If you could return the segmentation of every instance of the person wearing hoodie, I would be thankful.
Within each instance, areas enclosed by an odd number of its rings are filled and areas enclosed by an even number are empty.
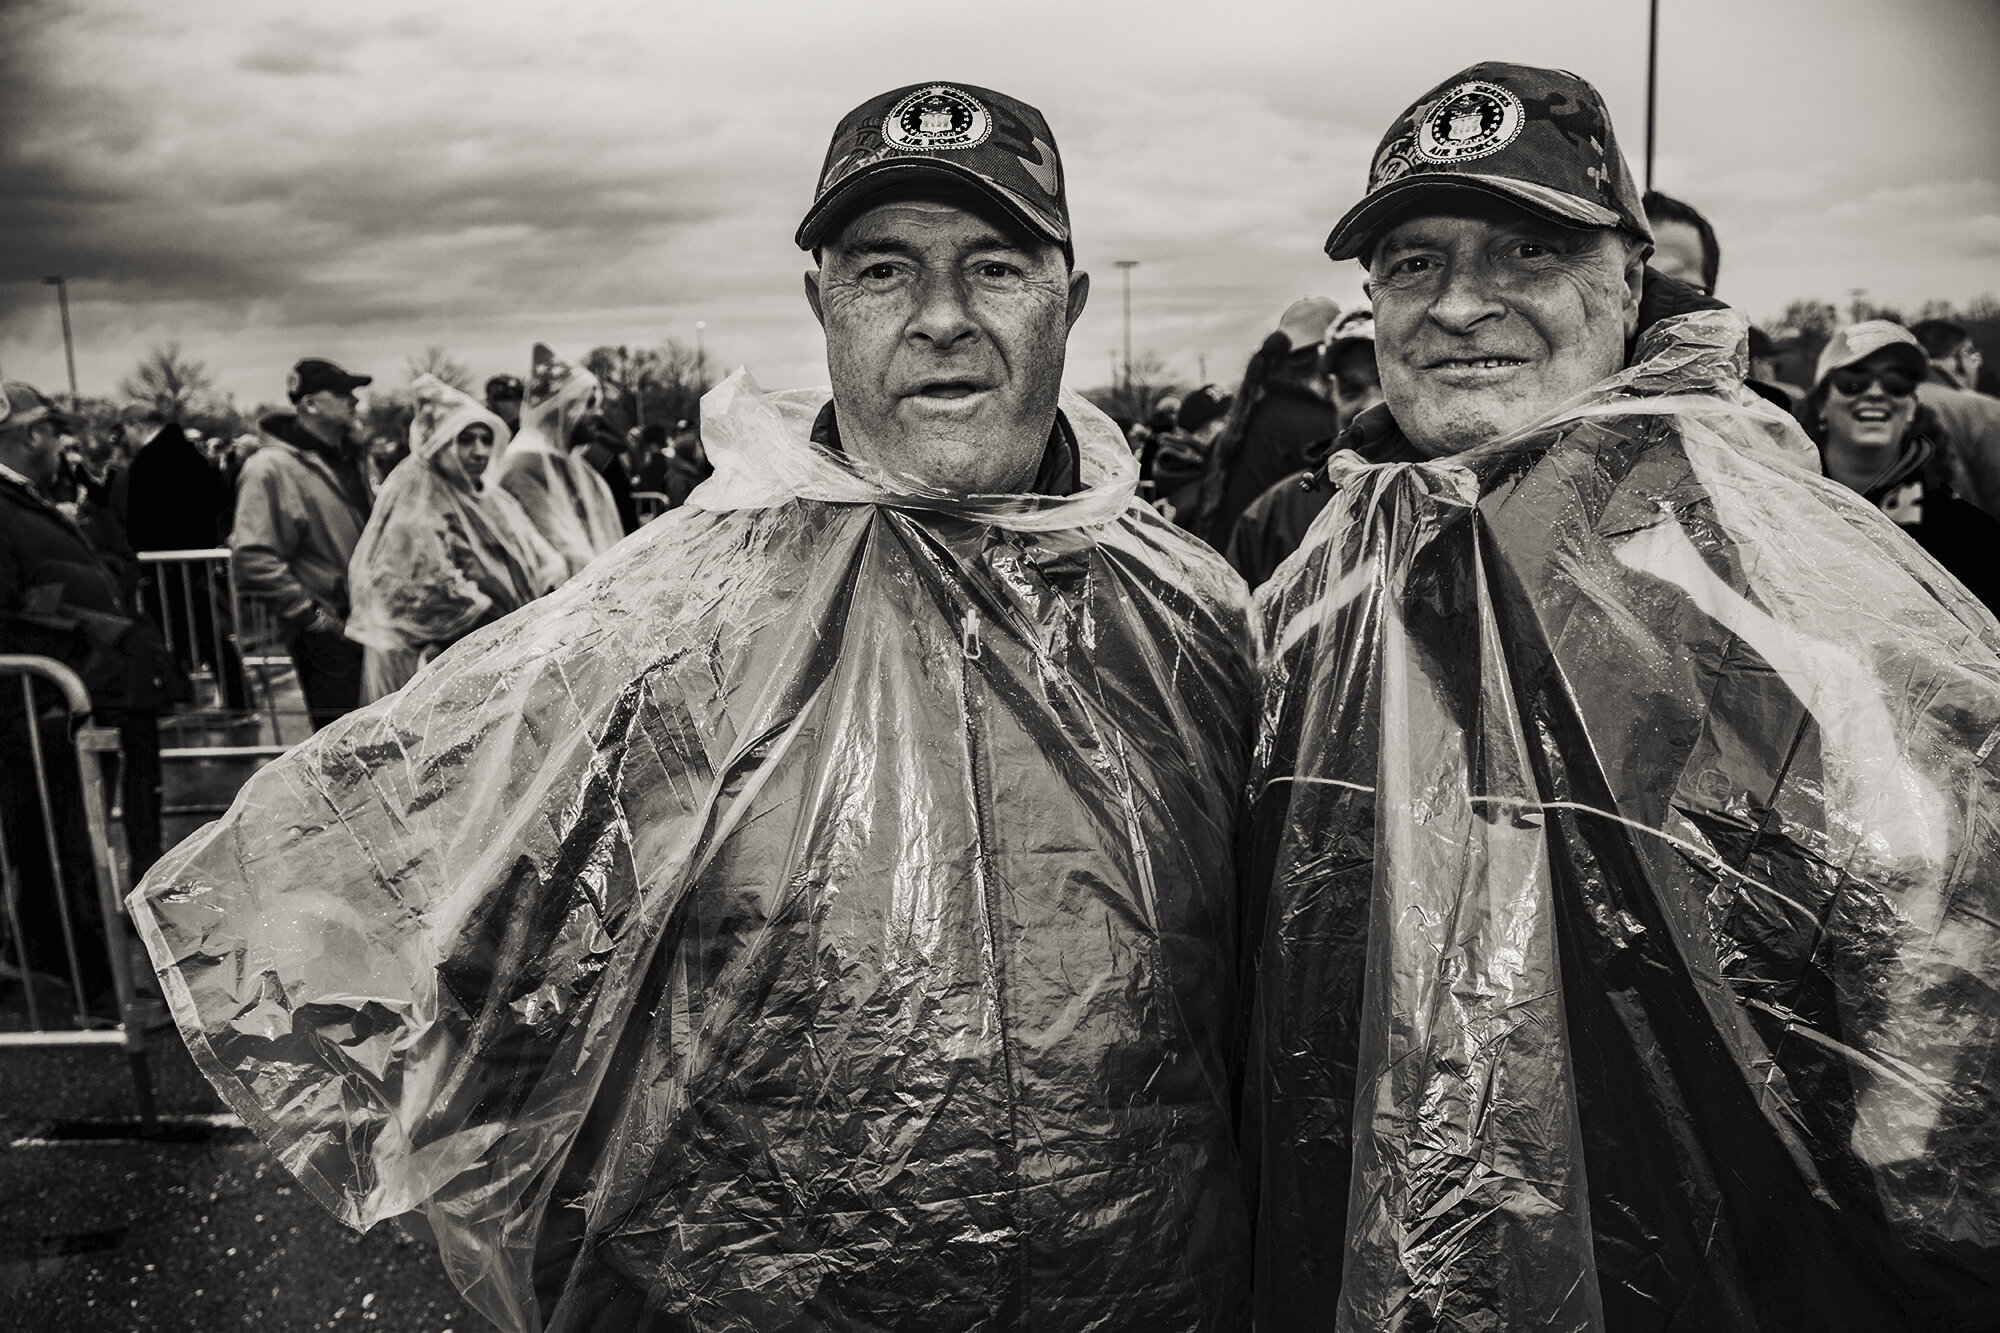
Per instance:
[[[494,485],[512,495],[544,538],[565,560],[565,581],[627,535],[615,494],[588,457],[603,396],[598,380],[589,372],[560,357],[544,344],[536,344],[518,430],[494,469]]]
[[[2000,521],[1960,493],[1958,478],[1938,416],[1917,394],[1931,367],[1923,346],[1911,332],[1888,320],[1870,320],[1840,328],[1824,347],[1816,365],[1814,384],[1797,409],[1800,421],[1818,447],[1826,474],[1876,505],[1991,610],[2000,611]]]
[[[1207,461],[1198,512],[1188,527],[1217,550],[1225,549],[1236,522],[1247,507],[1272,484],[1303,466],[1307,447],[1336,433],[1340,416],[1332,403],[1322,354],[1327,333],[1340,314],[1340,307],[1328,298],[1307,297],[1293,303],[1284,312],[1277,327],[1250,358],[1223,429]]]
[[[372,495],[358,444],[356,389],[372,382],[372,377],[352,374],[325,359],[307,358],[296,363],[286,385],[294,411],[269,414],[259,422],[263,443],[245,462],[240,475],[231,542],[232,562],[240,594],[260,599],[274,621],[291,655],[315,730],[359,706],[364,650],[343,633],[349,608],[347,565],[371,511]]]
[[[1305,467],[1279,480],[1253,501],[1236,523],[1224,553],[1253,589],[1263,584],[1290,553],[1298,548],[1311,524],[1331,497],[1330,489],[1317,483],[1318,470],[1350,424],[1364,411],[1383,401],[1375,359],[1373,311],[1364,303],[1344,312],[1328,333],[1325,370],[1337,419],[1333,437],[1310,446],[1304,452]]]
[[[565,570],[560,556],[544,542],[508,492],[480,485],[492,455],[507,444],[511,432],[496,413],[427,374],[411,386],[415,402],[407,455],[387,477],[349,564],[350,611],[346,634],[368,648],[363,674],[363,702],[372,702],[406,685],[423,660],[554,588]]]
[[[1916,389],[1917,402],[1936,416],[1940,444],[1952,462],[1954,481],[1962,496],[2000,518],[2000,400],[1977,390],[1983,355],[1965,327],[1949,319],[1935,318],[1916,322],[1909,330],[1927,353],[1927,375]]]

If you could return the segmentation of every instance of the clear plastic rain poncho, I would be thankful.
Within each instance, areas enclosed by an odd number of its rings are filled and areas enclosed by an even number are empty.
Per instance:
[[[1818,475],[1802,434],[1742,387],[1744,321],[1726,310],[1665,321],[1645,336],[1633,368],[1524,435],[1439,463],[1340,468],[1338,495],[1259,600],[1272,650],[1258,748],[1254,845],[1276,864],[1261,939],[1245,1147],[1258,1171],[1259,1329],[1943,1330],[1996,1327],[2000,1298],[2000,625],[1865,499]]]
[[[397,696],[341,720],[252,778],[229,813],[166,857],[130,900],[189,1048],[228,1101],[326,1206],[357,1227],[395,1216],[434,1236],[455,1284],[503,1329],[1241,1329],[1247,1308],[1249,1237],[1233,1138],[1234,812],[1247,764],[1253,687],[1247,593],[1232,571],[1136,501],[1134,461],[1111,422],[1072,394],[1062,404],[1080,437],[1080,493],[961,501],[908,489],[807,441],[825,392],[761,395],[738,373],[703,402],[713,480],[562,589],[450,648]]]
[[[491,429],[497,451],[508,444],[508,429],[499,417],[469,397],[426,374],[413,384],[415,410],[410,433],[411,453],[387,477],[348,565],[350,608],[346,634],[370,650],[364,669],[364,696],[371,701],[401,687],[415,673],[423,652],[445,647],[481,625],[500,619],[559,584],[569,573],[560,556],[542,538],[511,495],[496,487],[483,489],[465,473],[454,446],[459,434],[474,423]]]
[[[518,430],[505,452],[496,459],[489,485],[505,490],[518,502],[542,537],[564,557],[567,579],[626,535],[610,487],[583,457],[567,448],[575,424],[599,410],[602,390],[595,376],[554,355],[546,346],[537,343]]]

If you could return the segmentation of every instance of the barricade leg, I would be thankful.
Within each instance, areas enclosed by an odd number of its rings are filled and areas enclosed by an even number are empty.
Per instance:
[[[106,773],[122,756],[118,732],[102,726],[75,726],[89,716],[90,700],[76,674],[52,659],[0,654],[0,743],[10,780],[0,784],[0,873],[4,876],[8,924],[27,990],[29,1030],[0,1030],[0,1047],[119,1045],[133,1076],[140,1118],[149,1128],[157,1118],[142,1022],[137,1020],[130,945],[121,893],[125,880],[111,836]],[[36,951],[57,952],[48,935],[57,934],[82,1031],[45,1027],[35,992]],[[115,1024],[93,1024],[92,1003],[108,985],[116,1011]],[[38,698],[37,685],[54,686],[65,707]]]

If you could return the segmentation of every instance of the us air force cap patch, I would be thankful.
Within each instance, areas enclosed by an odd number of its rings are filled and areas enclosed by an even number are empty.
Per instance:
[[[1072,255],[1065,187],[1054,138],[1039,110],[1006,95],[968,85],[933,82],[904,87],[872,98],[843,117],[830,142],[814,198],[795,236],[801,249],[813,250],[864,206],[899,192],[919,193],[944,183],[992,201],[1004,216]]]
[[[912,152],[942,151],[974,148],[984,143],[991,133],[993,122],[988,110],[971,94],[949,85],[934,84],[909,94],[884,117],[882,134],[886,144]]]
[[[1470,191],[1504,199],[1553,221],[1576,227],[1615,227],[1639,239],[1651,240],[1638,187],[1618,147],[1603,99],[1587,81],[1565,71],[1490,62],[1469,67],[1424,95],[1392,125],[1375,151],[1366,196],[1343,216],[1327,240],[1327,254],[1336,260],[1367,256],[1383,231],[1418,205],[1423,196],[1442,191]]]
[[[1471,160],[1491,155],[1509,146],[1519,135],[1525,118],[1521,100],[1509,88],[1477,79],[1459,85],[1437,101],[1418,127],[1416,154],[1426,162],[1445,163]]]

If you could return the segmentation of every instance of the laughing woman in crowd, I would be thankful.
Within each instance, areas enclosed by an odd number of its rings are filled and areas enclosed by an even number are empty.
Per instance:
[[[1826,474],[1876,505],[1990,609],[2000,614],[2000,523],[1960,495],[1933,415],[1914,394],[1929,368],[1925,352],[1911,332],[1888,320],[1869,320],[1840,329],[1821,352],[1812,388],[1797,413],[1819,449]]]
[[[416,382],[416,410],[410,433],[410,454],[389,474],[349,563],[349,585],[352,607],[346,633],[366,647],[362,702],[378,699],[407,683],[423,660],[478,628],[502,618],[555,586],[564,576],[564,565],[507,491],[479,485],[492,456],[508,442],[509,430],[496,414],[428,375]]]

